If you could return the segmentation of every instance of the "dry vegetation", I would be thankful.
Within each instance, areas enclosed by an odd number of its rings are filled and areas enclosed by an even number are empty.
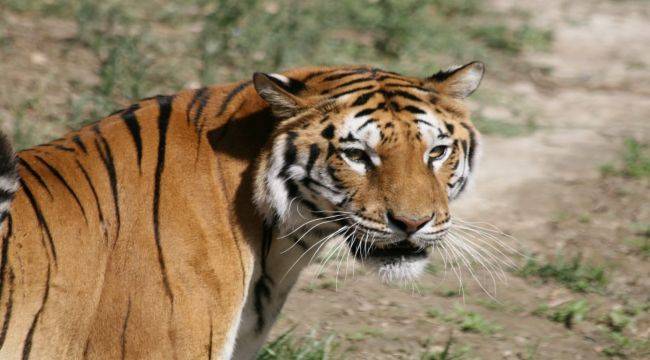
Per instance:
[[[124,0],[0,0],[0,122],[21,149],[56,137],[67,130],[95,120],[139,98],[190,87],[249,78],[253,71],[274,71],[307,64],[367,63],[411,74],[428,74],[451,63],[480,59],[488,63],[488,78],[472,100],[475,120],[484,134],[484,159],[474,190],[454,208],[460,217],[495,224],[510,236],[498,236],[524,255],[511,255],[519,267],[507,270],[494,289],[488,275],[475,263],[475,268],[490,294],[485,294],[464,268],[450,268],[437,256],[418,285],[386,287],[378,283],[375,275],[358,266],[346,279],[336,260],[319,275],[317,265],[302,277],[260,359],[493,359],[650,358],[650,138],[650,86],[650,10],[644,1],[553,1],[349,0],[333,2],[285,0],[160,0],[135,2]],[[465,272],[462,294],[454,270]]]

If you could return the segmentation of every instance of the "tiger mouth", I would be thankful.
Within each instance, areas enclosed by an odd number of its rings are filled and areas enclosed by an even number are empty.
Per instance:
[[[423,246],[414,244],[414,243],[408,240],[402,240],[400,241],[380,246],[359,242],[348,242],[351,251],[357,259],[362,260],[370,259],[379,260],[385,262],[397,261],[401,260],[406,261],[410,261],[427,258],[431,245]]]

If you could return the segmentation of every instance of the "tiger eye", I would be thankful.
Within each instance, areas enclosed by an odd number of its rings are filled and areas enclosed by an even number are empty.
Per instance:
[[[440,158],[445,155],[446,152],[448,147],[446,146],[436,146],[430,151],[429,155],[431,159],[436,160]]]

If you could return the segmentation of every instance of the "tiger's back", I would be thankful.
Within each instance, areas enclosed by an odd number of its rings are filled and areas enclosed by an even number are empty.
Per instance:
[[[232,217],[250,224],[260,221],[251,213],[230,206],[236,202],[241,173],[250,165],[245,159],[255,158],[255,142],[264,143],[264,128],[256,139],[254,130],[247,134],[248,147],[238,141],[236,132],[221,137],[219,147],[229,149],[218,153],[206,139],[221,135],[216,133],[202,139],[201,132],[227,122],[236,111],[239,117],[257,111],[254,101],[247,101],[248,109],[234,99],[244,88],[233,85],[183,92],[173,96],[159,96],[142,102],[53,142],[17,153],[20,187],[4,225],[2,275],[1,312],[4,316],[0,341],[0,358],[12,358],[10,354],[36,358],[52,358],[54,354],[63,358],[165,358],[175,354],[182,357],[204,357],[214,349],[225,349],[224,358],[232,348],[232,339],[253,266],[252,254],[241,228]],[[213,187],[214,175],[220,180],[222,188]],[[215,156],[202,156],[207,150]],[[262,228],[254,225],[247,232]]]

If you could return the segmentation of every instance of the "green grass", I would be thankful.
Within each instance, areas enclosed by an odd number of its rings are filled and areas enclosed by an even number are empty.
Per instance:
[[[568,329],[572,329],[575,324],[583,320],[587,314],[589,310],[589,306],[586,300],[583,299],[571,302],[553,310],[549,316],[550,320],[561,323]]]
[[[534,312],[533,310],[533,315],[547,318],[552,321],[561,323],[568,329],[572,329],[575,324],[583,320],[589,311],[589,306],[586,300],[582,299],[564,304],[558,307],[552,308],[545,304],[540,304]]]
[[[321,339],[316,338],[314,334],[300,338],[294,338],[293,329],[284,333],[266,344],[259,352],[257,356],[257,360],[316,360],[339,359],[341,355],[336,352],[339,344],[334,334]]]
[[[607,283],[607,279],[604,267],[584,263],[581,256],[578,255],[568,260],[559,255],[553,262],[542,262],[538,259],[533,257],[529,258],[525,265],[516,273],[523,277],[537,277],[546,282],[552,280],[557,281],[573,291],[580,292],[603,292]]]
[[[421,355],[420,360],[458,360],[463,358],[470,350],[468,346],[465,346],[459,349],[458,350],[454,349],[455,341],[452,335],[450,335],[447,340],[443,348],[439,350],[428,351]]]
[[[633,226],[635,235],[633,238],[627,240],[627,243],[633,247],[635,253],[639,255],[645,259],[650,258],[650,224],[636,224]]]
[[[458,307],[456,308],[457,320],[458,325],[459,323],[460,330],[464,332],[468,332],[484,334],[488,335],[493,333],[502,329],[502,327],[484,319],[480,314]]]
[[[650,144],[645,143],[641,143],[634,139],[629,138],[624,141],[624,148],[621,155],[622,159],[622,165],[618,167],[612,164],[605,164],[601,166],[600,170],[603,175],[608,176],[614,175],[617,176],[622,176],[630,178],[650,178]]]
[[[346,335],[346,339],[354,341],[359,341],[367,339],[373,337],[379,337],[384,334],[383,330],[377,328],[367,327],[363,327],[356,331]]]
[[[14,39],[8,38],[2,24],[2,12],[11,12],[36,19],[53,18],[77,27],[71,39],[53,43],[62,58],[52,59],[51,66],[57,66],[57,61],[75,61],[65,54],[90,54],[94,61],[79,63],[81,73],[89,73],[97,78],[86,82],[65,74],[58,81],[76,90],[74,94],[58,93],[44,87],[43,97],[56,97],[55,101],[41,102],[24,117],[26,121],[43,123],[49,114],[55,119],[64,119],[45,131],[37,129],[33,141],[52,139],[69,129],[97,119],[142,97],[174,92],[190,84],[208,84],[247,79],[256,71],[278,71],[297,66],[365,63],[414,75],[426,76],[448,65],[479,59],[486,61],[493,76],[502,71],[512,71],[512,64],[523,62],[515,55],[526,49],[540,49],[539,43],[552,39],[547,30],[531,27],[520,14],[496,12],[477,0],[376,0],[370,7],[368,1],[309,2],[286,0],[270,2],[255,0],[199,0],[136,2],[125,0],[94,1],[90,0],[2,0],[0,4],[0,47],[11,49]],[[485,129],[510,136],[529,131],[528,126],[511,128],[498,119],[485,121]],[[10,110],[9,123],[15,119],[20,104],[14,99],[1,106]],[[26,84],[16,84],[16,98],[31,91]],[[496,25],[504,16],[511,17],[507,25]],[[26,146],[34,144],[23,137]]]

